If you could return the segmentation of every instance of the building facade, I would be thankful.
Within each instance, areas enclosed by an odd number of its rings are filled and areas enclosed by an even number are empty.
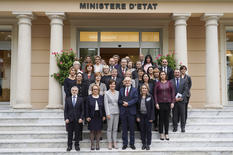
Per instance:
[[[52,108],[62,108],[62,99],[61,86],[50,75],[58,70],[56,64],[56,60],[52,52],[58,52],[72,48],[76,53],[78,57],[84,57],[87,55],[101,55],[105,60],[114,54],[118,54],[121,56],[129,55],[133,60],[137,59],[139,53],[146,54],[150,53],[154,59],[159,54],[165,55],[174,52],[178,65],[180,62],[188,66],[188,73],[192,76],[193,85],[191,91],[191,98],[190,103],[193,108],[220,108],[225,105],[231,104],[233,100],[233,76],[232,71],[233,67],[233,3],[229,0],[168,0],[146,1],[148,2],[133,0],[117,1],[113,0],[109,1],[73,0],[39,0],[35,1],[29,0],[0,0],[0,73],[0,104],[6,102],[10,104],[12,108],[31,108],[35,109]]]

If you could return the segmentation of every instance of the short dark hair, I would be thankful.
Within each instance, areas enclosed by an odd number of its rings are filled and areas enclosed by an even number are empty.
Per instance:
[[[187,67],[185,65],[181,65],[183,66],[180,66],[180,70],[186,69],[187,71]]]
[[[145,72],[143,68],[139,68],[137,71],[137,72],[141,71],[145,73]]]
[[[112,85],[110,84],[115,83],[116,85],[116,81],[112,79],[109,80],[109,85]]]

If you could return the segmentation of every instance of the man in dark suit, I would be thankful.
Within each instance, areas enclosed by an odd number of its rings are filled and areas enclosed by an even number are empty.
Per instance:
[[[83,121],[84,116],[83,99],[80,97],[78,97],[78,88],[77,86],[73,86],[71,89],[72,96],[66,98],[65,105],[64,113],[64,117],[68,134],[68,139],[67,146],[68,144],[67,151],[73,150],[72,149],[72,144],[73,136],[73,132],[75,132],[75,147],[76,151],[80,151],[79,143],[80,125]]]
[[[116,81],[116,88],[115,88],[118,92],[122,86],[122,81],[123,79],[117,76],[118,74],[117,68],[116,70],[115,68],[111,71],[111,75],[109,77],[108,75],[108,79],[107,77],[105,81],[103,81],[103,84],[104,82],[107,88],[108,91],[109,88],[109,81],[112,79]]]
[[[134,79],[138,78],[138,69],[142,67],[142,65],[141,61],[137,61],[136,64],[136,71],[135,69],[132,73],[132,78]]]
[[[161,71],[167,72],[166,73],[169,81],[170,80],[174,78],[174,73],[173,69],[168,66],[168,62],[167,59],[163,59],[162,62],[162,66],[158,69]]]
[[[174,74],[175,78],[171,80],[172,83],[175,89],[176,99],[176,101],[174,105],[173,112],[173,132],[175,132],[177,131],[178,121],[179,119],[181,122],[181,132],[185,132],[185,110],[186,96],[188,89],[187,83],[185,79],[180,78],[180,71],[179,69],[175,69]]]
[[[121,60],[121,64],[118,68],[118,77],[123,78],[124,78],[124,76],[127,70],[127,60],[128,59],[124,58],[122,59]]]
[[[136,110],[138,98],[138,94],[137,89],[132,87],[131,84],[131,78],[127,77],[124,79],[125,87],[121,88],[119,94],[119,99],[118,103],[120,108],[120,116],[122,124],[122,133],[123,145],[122,149],[124,150],[127,148],[128,144],[128,127],[130,131],[130,146],[134,151],[136,148],[134,144],[135,142],[134,132],[134,128],[136,115]]]

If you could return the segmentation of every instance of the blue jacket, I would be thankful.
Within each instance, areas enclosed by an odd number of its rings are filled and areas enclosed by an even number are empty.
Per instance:
[[[136,111],[138,98],[138,93],[136,88],[134,88],[131,86],[129,94],[126,98],[125,93],[125,87],[121,88],[119,92],[119,100],[118,102],[120,110],[120,115],[124,115],[127,112],[132,115],[136,115]],[[126,107],[123,106],[123,101],[124,101],[128,102],[128,106]]]

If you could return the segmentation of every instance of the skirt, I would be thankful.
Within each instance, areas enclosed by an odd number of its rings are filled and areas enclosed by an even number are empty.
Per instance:
[[[95,117],[90,119],[92,120],[88,123],[88,130],[94,130],[95,131],[102,130],[102,125],[103,121],[102,123],[102,117],[100,117],[100,112],[99,111],[95,111],[94,116]]]

